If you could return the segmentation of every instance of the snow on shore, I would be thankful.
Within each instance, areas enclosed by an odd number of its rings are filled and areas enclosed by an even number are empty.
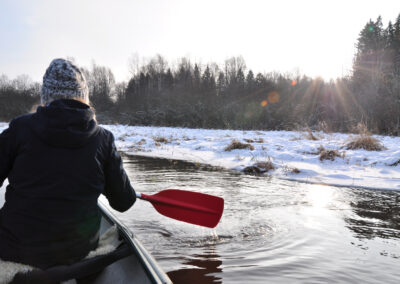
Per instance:
[[[386,148],[382,151],[346,150],[345,146],[354,135],[335,133],[313,133],[319,140],[308,140],[306,133],[289,131],[251,131],[229,130],[216,130],[158,127],[127,126],[121,125],[102,125],[113,133],[119,150],[129,154],[190,161],[196,163],[202,163],[239,171],[258,162],[271,161],[276,168],[267,173],[279,178],[290,179],[314,183],[360,187],[395,190],[400,190],[400,163],[395,163],[400,160],[400,137],[375,136]],[[334,161],[327,160],[321,161],[317,150],[321,146],[328,150],[338,150],[342,157],[336,157]],[[251,144],[255,150],[245,149],[228,151],[224,150],[233,140]],[[0,123],[0,132],[7,127],[7,123]]]
[[[306,138],[306,133],[287,131],[251,131],[229,130],[214,130],[156,127],[148,127],[113,125],[104,125],[104,127],[113,132],[119,149],[129,154],[184,160],[237,170],[241,170],[258,162],[272,161],[276,169],[267,173],[277,177],[315,183],[385,189],[400,190],[400,165],[388,166],[400,160],[400,137],[374,136],[383,144],[386,149],[382,151],[348,150],[344,147],[355,135],[335,133],[330,134],[322,133],[314,133],[318,140],[310,140]],[[321,161],[317,153],[320,146],[328,150],[338,150],[344,157],[336,157],[334,161]],[[254,146],[254,150],[245,149],[228,151],[224,150],[234,139]],[[298,169],[300,173],[295,173],[292,169]]]

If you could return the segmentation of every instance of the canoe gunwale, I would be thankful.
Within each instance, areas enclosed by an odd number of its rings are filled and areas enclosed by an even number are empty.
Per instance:
[[[172,284],[172,282],[163,270],[159,266],[155,260],[136,237],[132,231],[128,229],[125,225],[120,222],[101,201],[98,201],[98,205],[103,217],[106,221],[112,225],[116,225],[119,231],[124,239],[133,250],[138,260],[139,260],[152,282],[156,284]]]

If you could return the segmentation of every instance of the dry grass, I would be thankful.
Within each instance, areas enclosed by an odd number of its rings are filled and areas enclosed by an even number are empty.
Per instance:
[[[225,146],[224,151],[231,151],[235,149],[246,149],[253,150],[255,149],[253,145],[247,143],[243,143],[237,140],[232,140],[230,144],[226,147]]]
[[[151,152],[151,150],[147,149],[141,147],[136,145],[131,145],[133,146],[128,147],[127,151],[130,152]]]
[[[271,161],[269,159],[268,161],[258,162],[254,164],[257,167],[263,170],[263,171],[268,172],[270,170],[274,170],[275,168],[275,167]]]
[[[315,141],[319,140],[312,132],[310,128],[307,128],[306,130],[307,134],[305,136],[306,139]]]
[[[301,135],[299,136],[294,136],[288,140],[292,141],[295,141],[304,140],[304,139],[316,141],[320,139],[314,135],[311,130],[306,130],[306,133],[299,134]]]
[[[253,139],[249,139],[245,138],[244,141],[248,143],[264,143],[264,139],[260,137],[261,138]]]
[[[342,158],[344,157],[344,153],[341,153],[337,150],[328,150],[326,149],[322,146],[320,146],[318,150],[319,150],[319,157],[320,161],[328,160],[333,161],[334,161],[336,157]]]
[[[390,166],[394,166],[394,167],[399,165],[400,163],[400,159],[395,162],[389,165]]]
[[[298,168],[285,165],[283,168],[283,171],[287,173],[291,173],[298,174],[301,172]]]
[[[370,136],[362,134],[356,137],[346,145],[346,149],[351,150],[363,149],[369,151],[380,151],[384,149],[384,147],[379,140],[371,136]]]
[[[271,161],[269,157],[268,158],[266,161],[261,161],[257,162],[251,166],[249,166],[243,169],[243,172],[247,174],[253,174],[257,175],[262,174],[271,170],[274,170],[275,168],[274,164]]]
[[[292,173],[299,174],[300,172],[300,170],[299,169],[295,167],[291,167],[290,169]]]
[[[359,123],[352,129],[354,133],[358,133],[360,135],[371,136],[371,134],[369,130],[368,129],[368,128],[365,123],[361,122]]]
[[[321,132],[327,133],[331,133],[332,131],[330,126],[324,121],[319,121],[316,127],[317,130]]]
[[[153,137],[153,140],[157,143],[163,143],[165,144],[170,143],[170,140],[164,137],[159,136],[157,137]]]
[[[358,136],[354,137],[346,146],[347,150],[352,150],[363,149],[369,151],[380,151],[384,149],[386,149],[385,148],[378,139],[372,137],[367,127],[364,123],[358,123],[354,130],[354,132],[358,132]]]
[[[304,139],[316,141],[320,139],[319,138],[313,134],[312,130],[311,129],[308,125],[303,125],[297,124],[295,128],[297,132],[300,132],[300,136],[298,137],[294,137],[290,140],[293,141],[302,140]]]

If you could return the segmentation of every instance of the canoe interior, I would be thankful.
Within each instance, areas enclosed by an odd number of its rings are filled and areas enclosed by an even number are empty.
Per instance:
[[[141,283],[145,284],[150,283],[172,283],[168,276],[164,273],[150,254],[146,250],[136,237],[132,233],[132,232],[119,222],[117,218],[111,214],[109,210],[99,201],[99,208],[101,209],[103,217],[101,223],[100,234],[102,234],[109,228],[114,225],[117,225],[119,232],[123,237],[125,242],[129,244],[134,252],[133,254],[114,263],[105,268],[93,281],[94,284],[101,283]]]

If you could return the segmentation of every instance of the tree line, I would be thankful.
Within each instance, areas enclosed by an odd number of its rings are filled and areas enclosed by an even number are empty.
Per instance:
[[[177,126],[184,127],[281,130],[301,127],[322,128],[326,130],[346,132],[352,131],[354,126],[361,122],[375,133],[400,135],[400,14],[394,23],[390,22],[384,28],[381,17],[369,21],[360,32],[356,45],[352,74],[328,83],[321,78],[312,78],[298,74],[264,73],[255,73],[247,67],[244,59],[240,56],[229,58],[221,65],[214,63],[200,64],[183,57],[175,64],[169,64],[163,56],[157,55],[141,64],[136,57],[131,58],[130,63],[132,76],[128,82],[117,83],[110,68],[93,64],[91,68],[83,69],[90,88],[91,101],[96,110],[99,122],[139,125]],[[30,109],[34,101],[38,101],[40,85],[31,81],[24,75],[10,81],[4,74],[0,79],[0,120],[7,120]]]

